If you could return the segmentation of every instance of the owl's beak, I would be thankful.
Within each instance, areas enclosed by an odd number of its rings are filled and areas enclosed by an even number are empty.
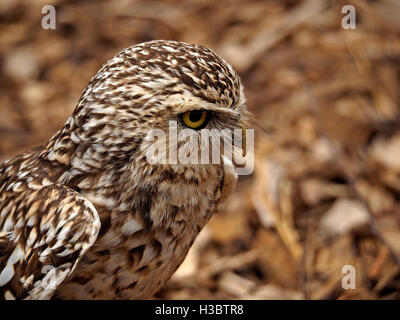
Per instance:
[[[239,121],[240,125],[242,129],[242,156],[245,157],[246,155],[246,130],[247,128],[244,122],[243,121]]]

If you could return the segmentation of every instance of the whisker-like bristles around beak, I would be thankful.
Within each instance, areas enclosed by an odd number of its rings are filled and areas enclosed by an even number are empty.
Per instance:
[[[242,130],[244,126],[247,129],[252,128],[256,129],[255,128],[259,129],[268,135],[272,133],[272,128],[268,128],[268,126],[264,123],[258,119],[251,113],[247,111],[241,115],[241,117],[240,121]]]

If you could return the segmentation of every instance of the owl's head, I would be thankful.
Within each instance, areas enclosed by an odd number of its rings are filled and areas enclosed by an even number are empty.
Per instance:
[[[211,132],[211,139],[215,138],[216,133],[230,130],[233,136],[242,130],[246,116],[245,97],[239,76],[229,64],[210,50],[202,46],[173,41],[150,41],[127,48],[106,63],[92,79],[86,88],[73,114],[66,125],[71,132],[71,139],[86,146],[86,150],[81,150],[79,157],[82,161],[86,158],[93,164],[103,162],[100,167],[104,170],[109,166],[121,166],[128,165],[150,172],[160,168],[182,171],[182,168],[202,171],[223,165],[212,160],[207,165],[202,162],[200,153],[196,164],[190,153],[196,149],[201,150],[201,133]],[[149,159],[149,154],[154,154],[155,148],[161,162],[155,163]],[[179,163],[180,155],[190,156],[189,162]],[[175,147],[177,163],[169,163]],[[178,135],[176,140],[171,135],[171,128]],[[153,134],[165,132],[164,138]],[[158,148],[161,143],[166,143],[166,148]],[[182,139],[182,133],[188,140]]]

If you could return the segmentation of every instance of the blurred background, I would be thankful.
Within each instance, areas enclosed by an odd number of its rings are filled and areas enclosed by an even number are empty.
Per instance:
[[[251,176],[241,177],[237,189],[223,210],[215,215],[200,235],[184,263],[156,298],[175,299],[400,299],[400,31],[400,0],[366,1],[291,0],[195,1],[156,1],[0,0],[0,161],[48,140],[64,123],[73,110],[86,85],[102,64],[124,48],[151,39],[173,39],[207,46],[231,62],[241,75],[248,99],[248,108],[271,132],[256,132],[255,172]],[[42,7],[49,4],[56,7],[56,30],[42,30]],[[352,4],[356,10],[356,30],[342,29],[342,6]],[[355,267],[355,289],[344,290],[342,268],[347,265]]]

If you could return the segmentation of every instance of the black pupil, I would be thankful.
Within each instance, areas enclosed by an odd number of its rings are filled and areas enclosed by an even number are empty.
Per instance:
[[[190,121],[195,122],[199,121],[202,118],[203,112],[204,111],[198,110],[194,111],[192,111],[189,113],[189,117]]]

